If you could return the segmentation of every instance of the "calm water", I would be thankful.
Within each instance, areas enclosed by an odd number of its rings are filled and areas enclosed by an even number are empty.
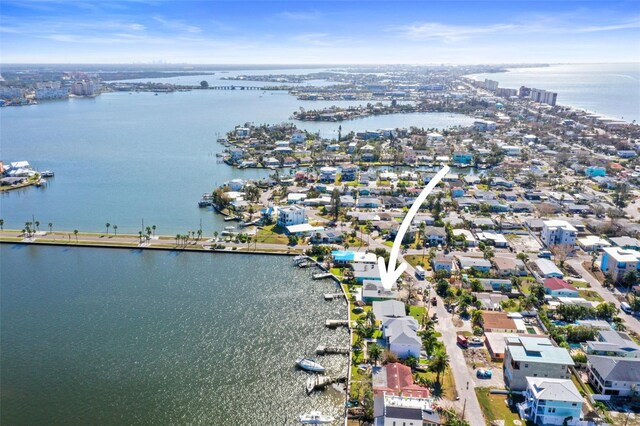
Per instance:
[[[33,215],[41,224],[54,223],[54,230],[102,231],[106,222],[118,225],[118,232],[138,232],[143,218],[146,225],[157,225],[159,233],[172,235],[198,229],[201,219],[206,236],[222,228],[224,222],[211,211],[196,208],[202,194],[233,178],[255,178],[269,175],[267,170],[236,170],[220,162],[214,154],[224,149],[215,141],[236,125],[250,121],[257,124],[286,122],[297,108],[320,108],[332,105],[357,105],[361,102],[328,102],[299,101],[283,92],[239,91],[215,91],[211,90],[154,95],[150,93],[119,93],[105,94],[96,98],[43,103],[35,106],[0,109],[0,138],[2,142],[2,158],[5,162],[27,160],[40,170],[51,169],[56,175],[45,189],[30,188],[1,195],[0,201],[1,214],[7,228],[22,228]],[[343,132],[413,125],[438,128],[471,123],[469,117],[446,114],[407,114],[392,116],[371,117],[343,124]],[[338,123],[296,123],[301,127],[328,137],[337,136]]]
[[[325,329],[324,319],[344,317],[346,307],[342,301],[324,302],[321,294],[336,290],[331,281],[311,281],[309,271],[292,267],[290,258],[264,256],[157,252],[140,252],[133,250],[12,246],[4,244],[0,246],[1,285],[0,336],[1,423],[6,425],[169,424],[245,425],[291,425],[298,414],[314,409],[341,416],[343,396],[333,389],[307,397],[303,389],[307,374],[294,368],[295,358],[302,354],[311,355],[319,343],[348,344],[347,331]],[[346,373],[347,358],[341,355],[320,358],[331,373]],[[242,273],[250,260],[250,273]]]
[[[557,104],[580,108],[614,118],[640,122],[640,63],[633,64],[590,64],[568,65],[554,65],[547,67],[525,68],[516,68],[504,73],[473,75],[474,78],[482,80],[486,78],[498,81],[501,87],[514,88],[518,89],[522,85],[558,92]]]

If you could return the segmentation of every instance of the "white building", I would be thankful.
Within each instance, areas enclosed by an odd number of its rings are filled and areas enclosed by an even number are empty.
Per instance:
[[[548,247],[556,245],[568,245],[572,247],[575,245],[577,234],[577,229],[566,221],[562,220],[547,220],[543,222],[543,228],[541,232],[541,241]]]
[[[297,205],[292,205],[291,207],[278,208],[278,217],[277,222],[278,226],[285,227],[296,225],[303,224],[307,222],[306,212],[304,207]]]
[[[383,394],[374,398],[374,426],[434,426],[442,424],[440,416],[433,408],[431,399]]]

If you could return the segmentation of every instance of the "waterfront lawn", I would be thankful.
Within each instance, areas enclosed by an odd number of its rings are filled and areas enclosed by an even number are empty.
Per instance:
[[[449,368],[440,376],[441,384],[436,383],[437,374],[431,372],[417,372],[416,375],[421,378],[426,380],[429,385],[433,390],[433,396],[437,398],[443,398],[453,400],[457,397],[457,392],[455,382],[451,368]]]
[[[507,405],[508,395],[490,394],[490,388],[476,388],[475,390],[487,424],[492,424],[492,422],[499,420],[504,420],[504,425],[513,425],[515,420],[522,421],[518,414],[515,404]],[[528,426],[533,426],[533,423],[529,421],[525,422],[522,422]]]
[[[257,236],[257,243],[276,244],[282,244],[287,245],[289,241],[287,236],[283,233],[274,231],[275,225],[270,225],[258,229]]]

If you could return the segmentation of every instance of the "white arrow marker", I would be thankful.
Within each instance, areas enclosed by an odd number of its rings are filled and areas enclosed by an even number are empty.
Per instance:
[[[388,271],[383,257],[378,257],[378,263],[380,275],[383,286],[387,290],[391,288],[396,281],[403,273],[407,266],[405,262],[401,263],[396,270],[395,267],[398,257],[403,239],[413,219],[417,213],[420,207],[435,187],[444,177],[450,171],[449,167],[445,165],[430,181],[425,187],[412,205],[399,228],[393,244],[390,255]]]

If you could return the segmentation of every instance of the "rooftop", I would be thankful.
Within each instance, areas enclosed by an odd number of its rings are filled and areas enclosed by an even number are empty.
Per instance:
[[[567,379],[560,379],[536,377],[526,377],[529,389],[531,389],[537,400],[573,402],[583,403],[583,399],[578,390],[572,381]]]
[[[517,336],[510,336],[505,338],[507,346],[507,350],[511,353],[511,357],[516,361],[521,361],[550,364],[575,365],[568,351],[563,348],[554,346],[548,338],[536,338]]]

